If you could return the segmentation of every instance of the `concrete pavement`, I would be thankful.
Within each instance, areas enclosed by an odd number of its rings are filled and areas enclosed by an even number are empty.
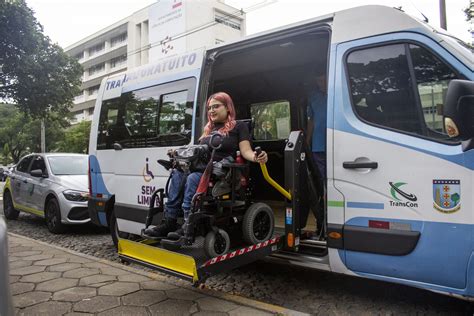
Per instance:
[[[199,290],[180,282],[171,283],[169,279],[159,274],[148,272],[64,249],[18,235],[9,233],[10,283],[16,315],[182,315],[275,315],[303,315],[298,312],[240,297],[204,289]]]

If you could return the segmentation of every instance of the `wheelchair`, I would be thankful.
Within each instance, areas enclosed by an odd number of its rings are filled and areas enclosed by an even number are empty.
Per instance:
[[[170,177],[165,188],[158,189],[152,195],[144,229],[142,231],[142,237],[156,240],[160,240],[162,247],[169,250],[176,250],[182,247],[195,246],[198,238],[207,257],[212,258],[226,254],[232,248],[244,245],[252,245],[267,241],[273,237],[275,220],[273,210],[265,203],[252,203],[251,199],[252,191],[252,183],[248,176],[249,170],[248,162],[238,163],[229,161],[213,162],[214,153],[221,146],[220,142],[223,137],[219,134],[213,134],[210,141],[212,150],[210,161],[203,174],[196,193],[193,198],[191,211],[187,223],[183,224],[184,235],[177,240],[147,236],[143,232],[149,227],[155,215],[164,211],[164,199],[166,199]],[[171,156],[169,160],[158,160],[158,162],[168,170],[177,166],[175,161]],[[213,171],[219,163],[219,173]],[[257,153],[261,150],[256,147]]]

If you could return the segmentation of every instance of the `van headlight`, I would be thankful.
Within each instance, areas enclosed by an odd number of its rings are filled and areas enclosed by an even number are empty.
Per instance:
[[[89,196],[88,192],[71,190],[66,190],[62,192],[64,196],[67,200],[72,201],[81,202],[88,201]]]

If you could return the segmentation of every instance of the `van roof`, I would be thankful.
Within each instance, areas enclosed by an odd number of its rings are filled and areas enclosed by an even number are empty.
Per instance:
[[[207,50],[208,54],[214,51],[220,51],[226,48],[245,41],[252,41],[262,36],[289,30],[307,25],[316,24],[326,24],[331,26],[331,43],[334,44],[373,36],[402,31],[414,32],[424,34],[428,34],[438,42],[442,46],[449,47],[451,52],[466,65],[472,69],[474,68],[473,60],[458,50],[459,48],[448,42],[441,36],[439,32],[429,25],[409,15],[398,9],[381,5],[366,5],[352,8],[317,17],[254,34],[232,41],[217,45]],[[161,65],[168,60],[179,59],[190,53],[188,52],[168,58],[160,59],[155,62],[131,69],[125,73],[115,74],[103,80],[109,81],[118,78],[130,78],[141,74]],[[202,66],[201,60],[191,65],[196,69]],[[197,59],[203,58],[203,54],[199,51]],[[181,70],[175,70],[178,74]],[[189,68],[183,70],[181,71],[189,70]]]

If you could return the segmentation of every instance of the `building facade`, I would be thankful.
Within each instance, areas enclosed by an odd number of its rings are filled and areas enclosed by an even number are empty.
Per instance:
[[[97,95],[102,79],[106,76],[122,72],[154,61],[190,50],[207,47],[237,39],[245,35],[245,13],[218,0],[158,0],[157,2],[81,40],[65,49],[66,53],[77,58],[83,67],[84,71],[82,78],[82,93],[76,97],[71,111],[73,115],[72,123],[77,123],[84,120],[91,120]]]

